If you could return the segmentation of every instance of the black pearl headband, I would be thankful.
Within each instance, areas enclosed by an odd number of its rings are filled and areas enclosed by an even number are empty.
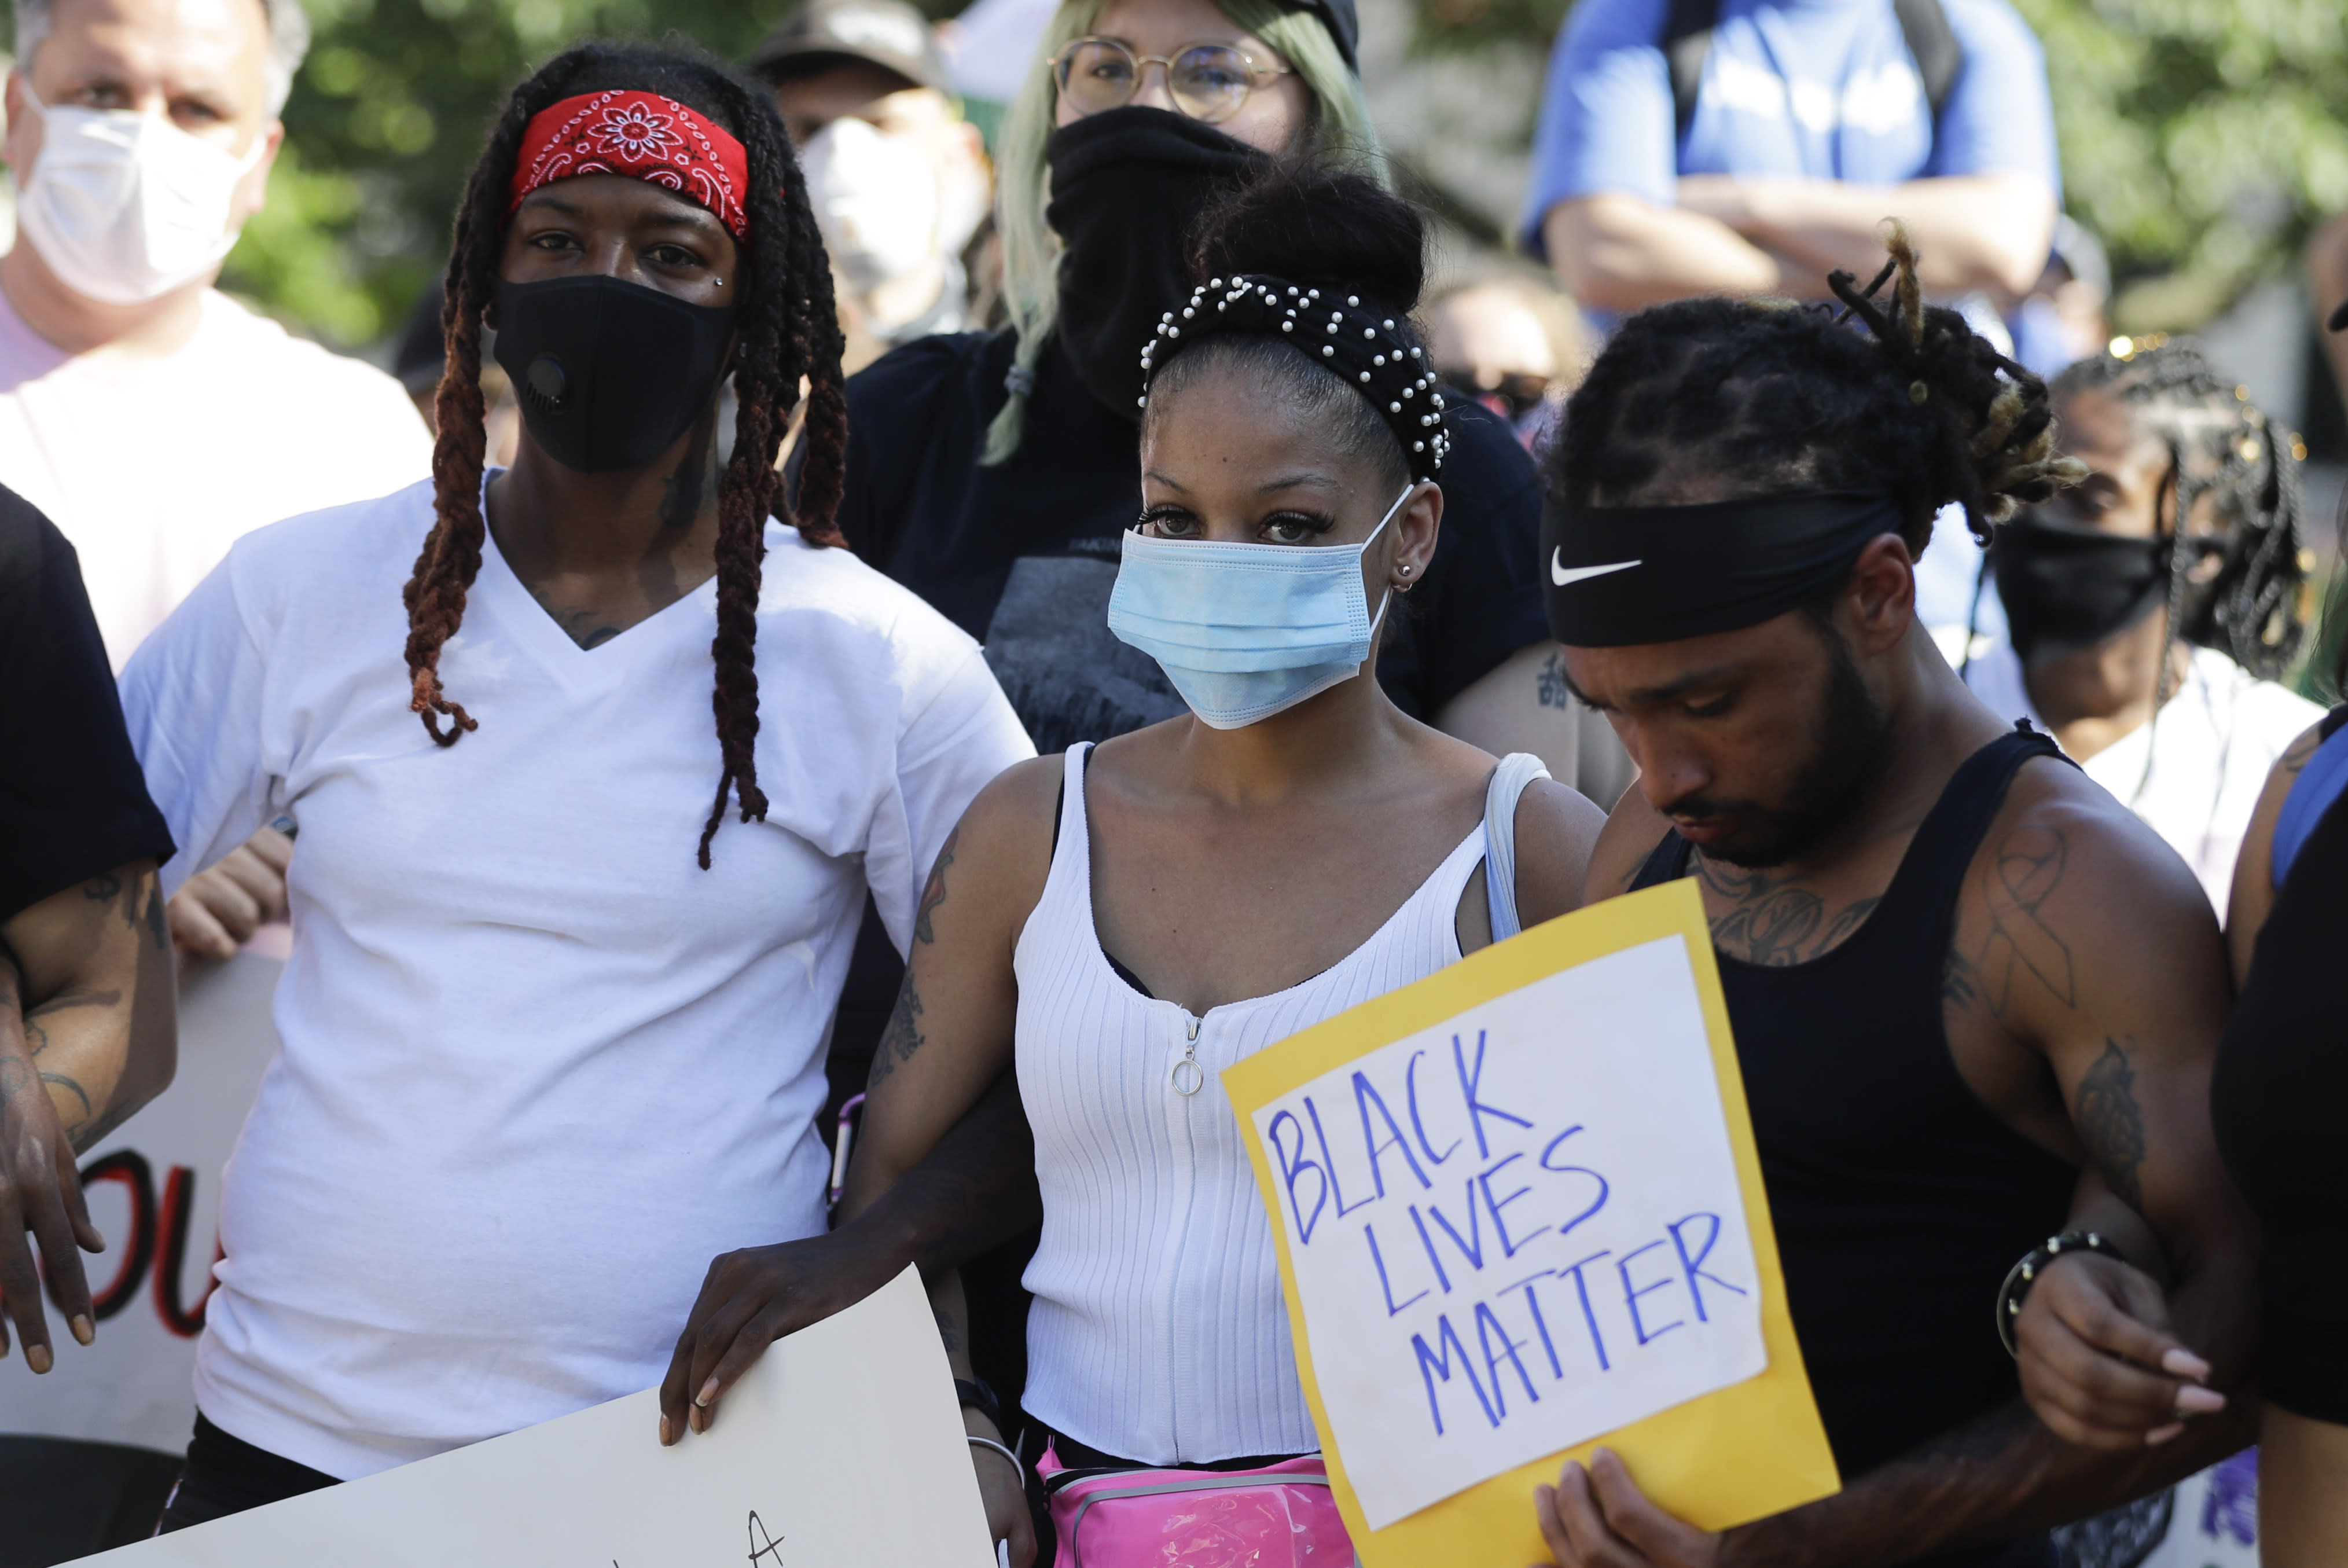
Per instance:
[[[1185,346],[1219,335],[1284,338],[1361,392],[1399,440],[1415,480],[1433,479],[1452,444],[1446,428],[1445,403],[1422,347],[1412,339],[1406,320],[1348,294],[1340,306],[1334,296],[1262,273],[1210,279],[1178,311],[1167,312],[1139,356],[1145,389],[1138,404],[1146,409],[1150,377]]]

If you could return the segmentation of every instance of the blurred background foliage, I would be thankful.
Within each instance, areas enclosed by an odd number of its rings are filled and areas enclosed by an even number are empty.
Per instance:
[[[2122,284],[2116,324],[2126,330],[2191,328],[2223,308],[2250,284],[2288,269],[2312,220],[2348,206],[2348,6],[2340,0],[2014,0],[2046,44],[2071,211],[2108,241]],[[226,284],[300,329],[345,348],[373,344],[396,330],[444,256],[448,219],[487,123],[506,88],[572,40],[593,35],[654,38],[677,32],[737,59],[791,3],[785,0],[306,0],[317,39],[285,113],[291,139],[265,212],[250,226],[230,263]],[[1570,0],[1413,0],[1412,53],[1437,57],[1545,54]],[[958,8],[953,0],[927,0],[922,8],[941,16]]]

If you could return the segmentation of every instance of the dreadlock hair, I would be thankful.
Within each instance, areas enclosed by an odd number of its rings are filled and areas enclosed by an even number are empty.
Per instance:
[[[2297,436],[2271,423],[2239,385],[2217,373],[2196,345],[2169,341],[2124,356],[2106,354],[2078,362],[2059,374],[2050,388],[2054,401],[2090,390],[2126,405],[2138,431],[2162,440],[2171,455],[2164,486],[2174,497],[2175,525],[2168,609],[2170,635],[2225,654],[2258,678],[2273,680],[2287,671],[2303,639],[2301,451]],[[2200,583],[2191,580],[2208,534],[2188,534],[2188,521],[2205,496],[2221,552],[2217,575]]]
[[[759,725],[754,648],[767,517],[779,514],[818,546],[843,544],[834,521],[844,475],[847,428],[839,328],[829,265],[788,137],[767,92],[706,57],[665,48],[592,42],[565,51],[513,90],[489,136],[457,213],[442,315],[448,363],[435,398],[438,431],[433,460],[436,518],[404,593],[410,621],[405,657],[414,684],[411,706],[437,743],[447,748],[479,724],[443,692],[438,667],[442,647],[458,628],[482,557],[485,410],[480,386],[483,321],[501,264],[510,186],[525,129],[536,113],[566,98],[613,88],[655,91],[695,109],[733,134],[747,149],[749,241],[743,249],[732,372],[737,404],[733,448],[719,485],[714,707],[722,765],[715,802],[700,839],[697,861],[705,870],[731,790],[745,821],[765,819],[768,802],[757,783],[754,747]],[[799,398],[802,379],[808,385],[796,513],[775,461]]]
[[[2085,475],[2085,465],[2052,456],[2054,428],[2044,383],[1977,335],[1956,310],[1923,304],[1914,248],[1896,220],[1887,239],[1890,258],[1865,290],[1849,273],[1836,271],[1828,280],[1844,310],[1778,300],[1690,299],[1645,310],[1624,322],[1570,398],[1546,465],[1557,498],[1582,505],[1668,504],[1835,490],[1890,493],[1899,505],[1901,535],[1912,556],[1921,554],[1941,507],[1959,503],[1975,537],[1986,542],[1992,525]]]

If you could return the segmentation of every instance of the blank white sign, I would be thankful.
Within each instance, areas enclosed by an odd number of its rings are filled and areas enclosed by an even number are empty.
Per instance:
[[[1367,1054],[1258,1108],[1252,1119],[1268,1154],[1316,1381],[1345,1470],[1372,1529],[1382,1528],[1484,1480],[1766,1371],[1759,1281],[1734,1154],[1686,944],[1675,934],[1569,968]]]
[[[918,1275],[911,1269],[859,1305],[774,1345],[722,1403],[714,1430],[661,1449],[655,1396],[649,1391],[396,1470],[84,1560],[128,1568],[988,1568],[994,1561],[951,1376]]]

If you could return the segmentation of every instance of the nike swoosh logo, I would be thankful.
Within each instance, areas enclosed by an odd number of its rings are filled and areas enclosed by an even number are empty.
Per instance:
[[[1636,567],[1643,563],[1640,560],[1583,567],[1569,568],[1562,565],[1560,549],[1553,552],[1550,574],[1553,584],[1561,587],[1581,581]]]

